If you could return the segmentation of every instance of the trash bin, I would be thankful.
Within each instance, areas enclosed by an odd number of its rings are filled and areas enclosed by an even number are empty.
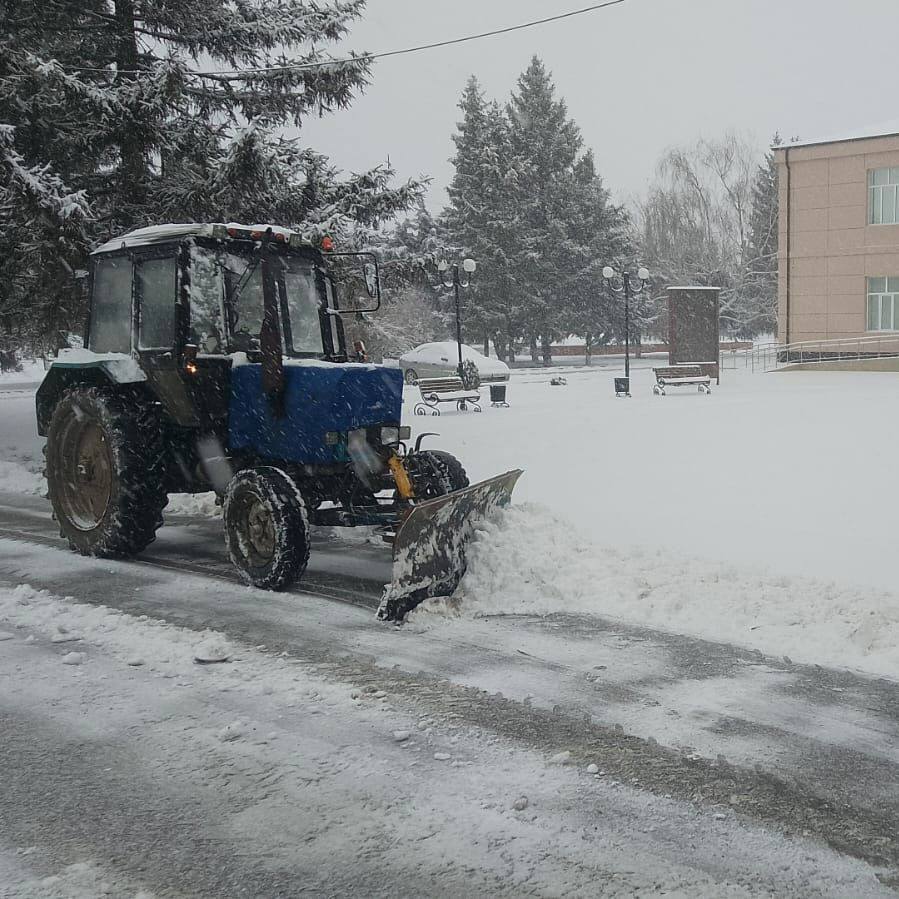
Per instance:
[[[615,393],[616,397],[630,397],[629,384],[629,378],[614,377]]]
[[[509,405],[506,399],[507,384],[490,384],[489,387],[491,406],[494,407],[508,407]]]

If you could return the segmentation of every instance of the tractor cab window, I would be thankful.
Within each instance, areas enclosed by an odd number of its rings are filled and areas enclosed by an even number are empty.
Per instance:
[[[289,328],[285,330],[285,347],[297,354],[323,355],[324,351],[320,313],[322,304],[318,289],[315,269],[309,262],[293,257],[287,257],[283,262],[281,289],[286,301]]]
[[[95,261],[90,323],[90,349],[98,353],[131,353],[132,314],[132,264],[129,258],[112,256],[101,256]]]
[[[203,354],[215,355],[224,353],[226,344],[223,323],[223,298],[224,286],[222,266],[217,256],[210,251],[194,246],[191,251],[190,326],[190,341],[196,345]]]
[[[139,303],[139,349],[172,349],[174,342],[175,308],[176,300],[176,264],[174,256],[166,258],[141,260],[136,266],[136,284]]]
[[[264,308],[262,277],[262,268],[259,260],[228,254],[225,265],[225,278],[229,305],[231,340],[231,349],[246,352],[259,350]]]

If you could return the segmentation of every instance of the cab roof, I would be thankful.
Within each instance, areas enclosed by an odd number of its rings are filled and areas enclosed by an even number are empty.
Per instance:
[[[97,254],[163,243],[187,237],[218,237],[223,229],[227,231],[234,230],[245,232],[264,232],[270,229],[274,235],[283,235],[284,242],[291,242],[295,246],[299,239],[299,235],[289,229],[279,226],[267,224],[257,224],[249,225],[233,223],[170,223],[136,229],[106,242],[94,250],[91,254]]]

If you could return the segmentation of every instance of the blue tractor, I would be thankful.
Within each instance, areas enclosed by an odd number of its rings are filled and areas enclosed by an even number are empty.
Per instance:
[[[90,311],[84,350],[64,351],[50,368],[37,394],[38,431],[47,438],[46,469],[50,500],[63,537],[81,554],[123,558],[140,552],[154,540],[170,493],[215,491],[222,498],[226,545],[232,560],[248,583],[265,589],[286,590],[304,573],[310,553],[310,526],[377,526],[394,547],[394,578],[385,589],[379,615],[397,620],[425,597],[451,594],[464,570],[465,544],[479,518],[509,501],[518,470],[471,486],[460,462],[447,452],[407,445],[410,430],[401,425],[403,382],[401,370],[348,361],[343,316],[376,311],[381,302],[377,259],[369,253],[335,253],[328,237],[319,248],[282,227],[184,223],[139,229],[107,243],[94,252],[89,277]],[[343,310],[338,300],[338,280],[366,299]]]

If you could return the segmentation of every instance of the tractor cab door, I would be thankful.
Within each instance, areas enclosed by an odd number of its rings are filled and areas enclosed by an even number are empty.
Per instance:
[[[173,245],[145,249],[132,253],[133,277],[133,350],[147,379],[149,387],[162,404],[168,416],[181,426],[195,427],[199,422],[180,364],[178,341],[178,247]]]
[[[132,254],[134,306],[133,348],[153,392],[162,403],[169,417],[179,426],[213,431],[216,422],[227,416],[226,384],[217,365],[211,368],[198,358],[197,347],[188,325],[190,306],[185,300],[190,283],[189,254],[183,246],[170,244],[137,251]]]

